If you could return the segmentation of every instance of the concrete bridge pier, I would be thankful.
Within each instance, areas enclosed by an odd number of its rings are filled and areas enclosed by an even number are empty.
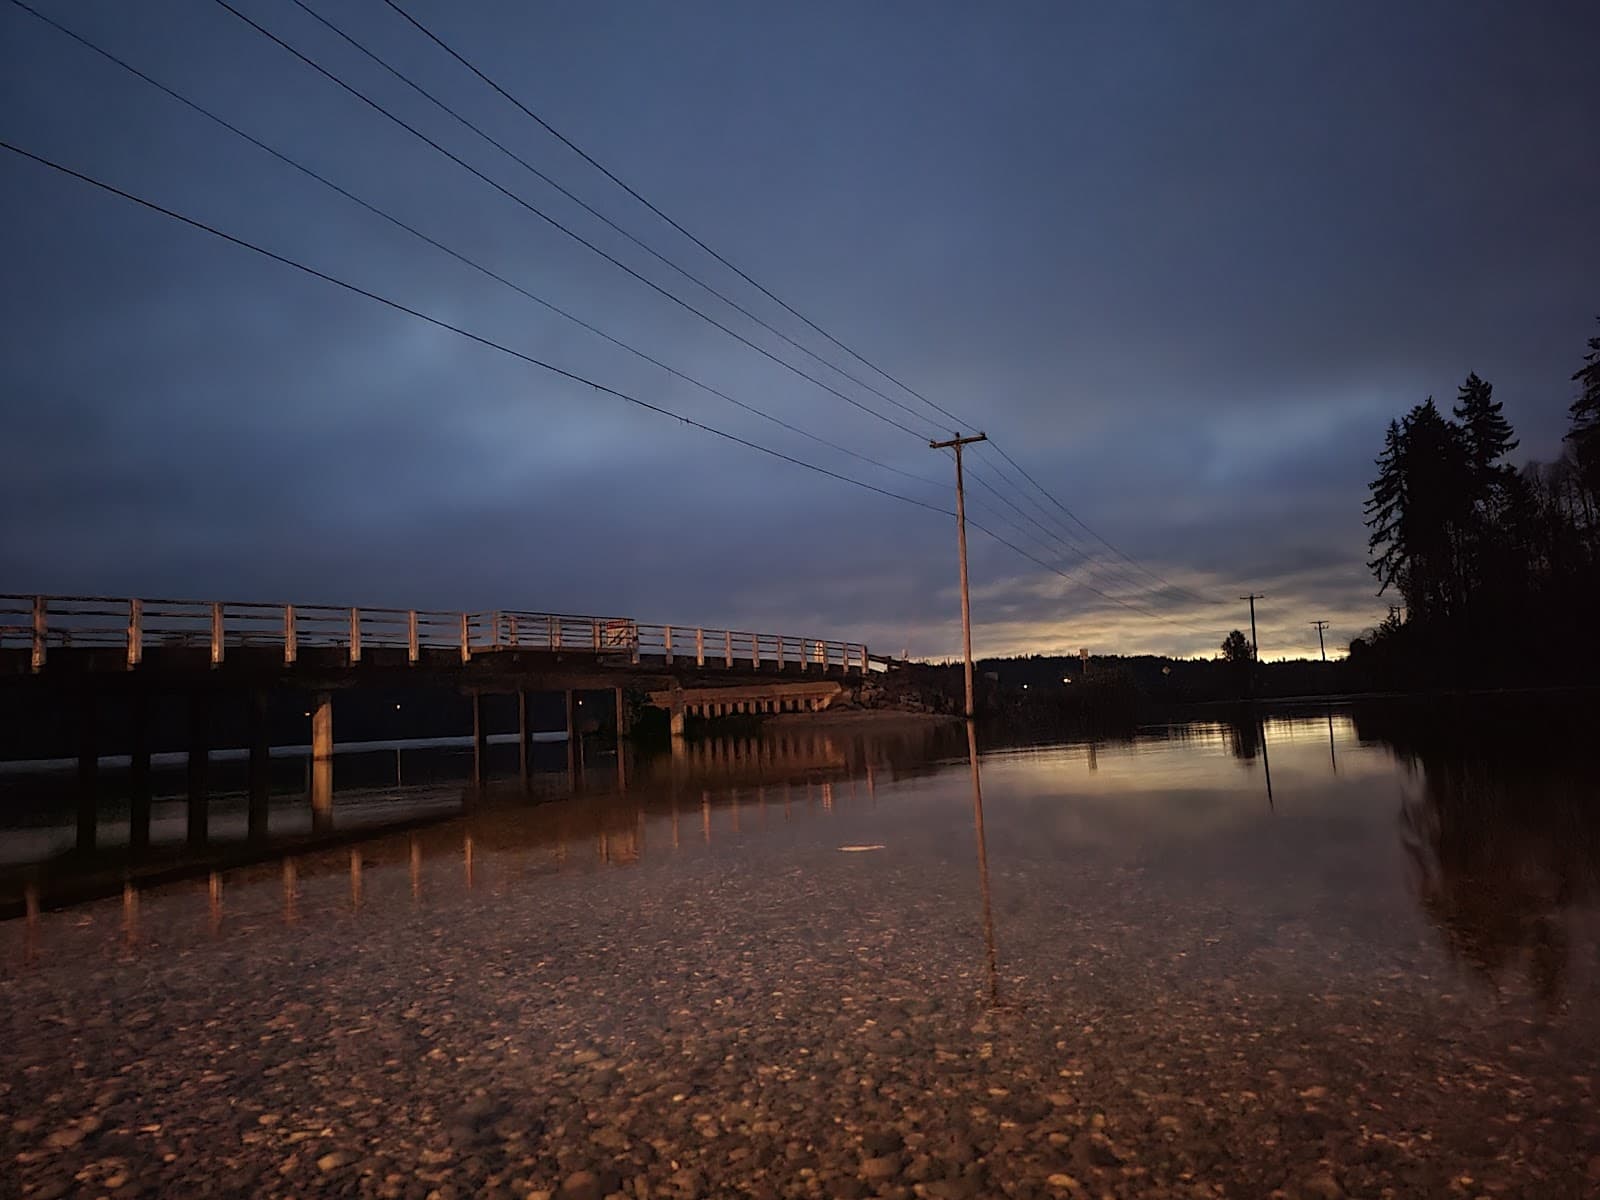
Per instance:
[[[99,748],[96,706],[92,694],[85,693],[80,696],[76,716],[78,739],[77,783],[77,820],[76,843],[78,851],[86,853],[95,849],[97,831],[98,769]]]
[[[317,692],[314,697],[312,711],[312,760],[310,765],[309,794],[312,813],[312,827],[315,832],[327,832],[333,826],[333,698],[331,692]]]
[[[670,736],[674,739],[681,739],[685,736],[687,707],[685,703],[683,689],[675,684],[672,688],[668,697],[669,725]]]
[[[192,846],[204,846],[208,837],[208,776],[211,698],[202,692],[190,692],[188,701],[187,804],[187,841]]]
[[[319,692],[314,695],[312,710],[312,759],[331,759],[334,752],[333,729],[333,701],[331,692]]]

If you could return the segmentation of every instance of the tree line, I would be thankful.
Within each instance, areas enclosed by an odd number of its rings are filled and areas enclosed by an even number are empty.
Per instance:
[[[1571,376],[1578,385],[1560,458],[1515,466],[1506,460],[1520,444],[1489,382],[1469,373],[1446,416],[1431,396],[1389,425],[1364,510],[1378,594],[1396,597],[1388,619],[1350,645],[1351,658],[1390,686],[1588,682],[1588,671],[1600,660],[1600,637],[1594,629],[1600,583],[1600,336],[1589,338],[1581,367]]]

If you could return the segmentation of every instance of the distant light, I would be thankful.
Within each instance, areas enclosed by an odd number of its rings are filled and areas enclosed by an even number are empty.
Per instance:
[[[1063,677],[1061,682],[1065,685],[1069,685],[1072,683],[1072,679],[1069,677]]]
[[[310,718],[311,714],[309,710],[308,710],[303,713],[304,716]]]
[[[1029,686],[1026,682],[1022,686],[1024,690],[1027,690]]]
[[[577,701],[578,706],[582,706],[584,702],[580,697]]]
[[[397,703],[394,706],[394,710],[398,711],[401,709],[401,705]]]

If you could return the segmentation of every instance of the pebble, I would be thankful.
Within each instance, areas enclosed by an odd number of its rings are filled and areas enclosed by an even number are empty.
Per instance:
[[[209,934],[203,890],[146,897],[139,952],[116,950],[117,907],[80,909],[98,924],[66,927],[86,947],[0,977],[0,1110],[5,1189],[27,1196],[362,1195],[395,1200],[690,1200],[735,1194],[757,1200],[921,1200],[1266,1197],[1277,1183],[1283,1200],[1462,1194],[1591,1200],[1600,1181],[1600,1124],[1591,1077],[1573,1073],[1600,1040],[1590,985],[1574,975],[1568,1007],[1533,1019],[1509,976],[1494,996],[1463,983],[1415,923],[1372,924],[1329,957],[1330,921],[1361,910],[1352,890],[1294,904],[1201,860],[1178,868],[1087,853],[1065,873],[999,817],[991,844],[1000,1005],[989,1004],[968,814],[952,827],[933,803],[894,838],[895,855],[839,856],[835,846],[858,835],[843,785],[809,818],[801,781],[786,825],[779,791],[767,785],[765,834],[753,797],[742,806],[739,855],[704,846],[698,798],[682,798],[679,848],[664,814],[648,822],[647,855],[624,860],[617,848],[637,833],[636,815],[597,795],[570,809],[486,813],[467,890],[457,842],[429,859],[420,899],[412,899],[405,842],[367,854],[362,911],[348,909],[347,851],[324,873],[303,861],[297,923],[281,920],[281,878],[263,868],[261,888],[230,878],[225,936]],[[529,822],[565,820],[569,862],[558,868]],[[44,943],[61,944],[65,914],[45,914]],[[879,821],[892,811],[889,769],[879,775]],[[806,819],[825,836],[808,852]]]

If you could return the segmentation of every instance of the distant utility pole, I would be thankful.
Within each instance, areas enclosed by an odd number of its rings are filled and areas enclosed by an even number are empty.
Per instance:
[[[930,441],[929,446],[934,449],[953,448],[955,459],[959,565],[964,648],[965,690],[966,715],[969,720],[975,716],[974,687],[965,517],[964,508],[964,484],[962,460],[962,448],[967,444],[986,441],[986,434],[981,432],[977,435],[965,437],[959,435],[947,441]]]
[[[1330,623],[1326,620],[1317,620],[1309,623],[1317,628],[1319,639],[1319,648],[1321,651],[1322,662],[1327,662],[1323,632]]]
[[[1256,600],[1266,598],[1261,594],[1252,593],[1239,599],[1248,601],[1250,605],[1251,632],[1251,648],[1253,661],[1258,660],[1258,645],[1257,641],[1255,611],[1254,605]]]

